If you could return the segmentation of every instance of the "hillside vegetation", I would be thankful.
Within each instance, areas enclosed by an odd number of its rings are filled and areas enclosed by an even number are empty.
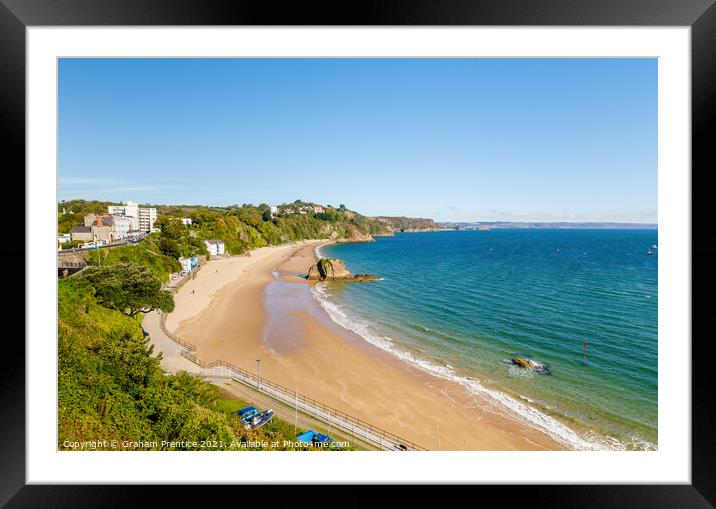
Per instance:
[[[235,412],[240,404],[220,389],[196,377],[183,373],[166,377],[159,365],[159,359],[142,330],[139,319],[99,304],[89,278],[79,276],[58,281],[58,449],[66,450],[74,444],[90,440],[102,440],[97,449],[197,450],[181,443],[209,441],[211,450],[266,449],[262,444],[246,447],[240,446],[241,442],[277,442],[276,450],[292,450],[294,446],[283,441],[295,441],[293,426],[278,419],[257,430],[245,430]]]
[[[348,210],[343,205],[318,208],[300,201],[279,206],[277,213],[272,214],[268,205],[246,205],[220,208],[197,206],[158,206],[157,232],[149,235],[137,244],[82,252],[90,267],[72,277],[58,280],[58,446],[63,451],[69,444],[102,439],[99,449],[123,449],[187,449],[181,442],[209,442],[217,445],[212,449],[236,449],[236,443],[272,443],[271,449],[291,450],[296,439],[293,426],[278,419],[257,430],[245,430],[235,412],[241,404],[220,389],[196,377],[183,373],[167,376],[160,367],[160,356],[155,354],[140,325],[143,314],[155,309],[173,310],[173,297],[162,289],[170,274],[180,270],[179,256],[208,255],[204,240],[220,238],[229,254],[236,255],[257,247],[307,239],[370,241],[375,234],[391,234],[391,227],[383,221]],[[58,204],[58,231],[63,233],[82,223],[85,213],[106,213],[109,202],[75,200]],[[192,225],[184,225],[179,218],[192,218]],[[255,445],[248,448],[265,449],[266,445]]]
[[[368,217],[348,209],[342,204],[337,207],[326,205],[317,211],[312,208],[317,204],[297,200],[292,203],[277,205],[278,213],[271,214],[269,205],[261,204],[257,206],[250,204],[210,207],[198,205],[139,205],[157,207],[158,217],[155,227],[161,230],[160,236],[155,238],[155,251],[173,258],[184,256],[207,255],[203,241],[210,239],[222,240],[228,253],[235,255],[254,248],[308,239],[329,239],[351,241],[371,241],[373,235],[388,235],[395,231],[433,230],[439,228],[432,219],[400,217]],[[58,233],[68,233],[74,225],[81,224],[85,213],[106,213],[109,202],[74,200],[58,203]],[[183,225],[179,218],[191,218],[192,225]]]
[[[325,207],[323,212],[304,211],[300,214],[300,208],[310,206],[300,201],[290,205],[280,205],[278,213],[272,214],[268,205],[246,205],[224,208],[194,207],[169,207],[157,222],[162,231],[164,253],[186,255],[202,253],[201,241],[207,239],[218,239],[224,242],[226,250],[231,254],[239,254],[254,248],[308,239],[372,240],[372,234],[388,233],[389,229],[380,222],[346,209]],[[192,225],[184,225],[178,220],[181,216],[192,218]]]
[[[108,249],[94,250],[82,251],[88,265],[99,265],[106,266],[121,263],[131,263],[148,267],[156,277],[165,282],[169,279],[169,275],[180,270],[181,266],[176,257],[170,256],[162,252],[160,248],[160,238],[158,234],[151,234],[136,245],[127,245]]]
[[[440,226],[435,223],[433,219],[421,218],[398,217],[380,216],[375,218],[379,222],[386,226],[392,231],[428,231],[440,229]]]

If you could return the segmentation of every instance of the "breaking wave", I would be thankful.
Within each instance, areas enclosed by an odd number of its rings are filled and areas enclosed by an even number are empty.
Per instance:
[[[629,448],[645,450],[656,450],[655,445],[635,437],[630,446],[610,436],[604,436],[592,431],[580,435],[558,420],[516,398],[496,390],[486,387],[475,378],[458,375],[452,366],[439,364],[416,356],[391,338],[383,334],[368,322],[351,317],[346,311],[345,306],[337,305],[330,300],[328,287],[324,284],[318,284],[311,289],[312,296],[328,314],[335,323],[357,334],[369,343],[434,376],[460,384],[473,394],[494,405],[521,421],[542,430],[557,441],[572,449],[579,450],[625,450]],[[321,256],[319,248],[315,248],[316,256]]]

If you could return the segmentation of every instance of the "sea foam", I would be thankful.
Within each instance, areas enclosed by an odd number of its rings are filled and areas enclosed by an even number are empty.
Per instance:
[[[330,301],[328,287],[324,284],[317,284],[311,291],[314,298],[328,314],[335,323],[357,334],[369,343],[434,376],[457,383],[466,388],[469,392],[498,407],[519,420],[543,431],[560,443],[574,450],[626,450],[625,444],[614,438],[589,432],[581,436],[564,424],[541,411],[499,391],[486,387],[477,379],[458,375],[452,366],[439,364],[420,358],[403,348],[391,338],[379,332],[368,322],[351,317],[346,311],[344,306],[340,306]],[[653,443],[641,442],[638,448],[646,450],[654,449]],[[316,248],[316,255],[320,257],[320,251]]]

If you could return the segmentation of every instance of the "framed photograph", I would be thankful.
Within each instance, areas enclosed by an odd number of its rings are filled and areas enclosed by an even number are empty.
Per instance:
[[[112,502],[114,489],[91,484],[530,484],[557,505],[648,507],[660,504],[705,508],[713,505],[714,445],[707,375],[712,348],[707,336],[692,335],[692,234],[708,214],[692,212],[692,169],[711,161],[705,129],[713,113],[715,8],[708,1],[676,5],[572,4],[431,5],[397,9],[386,4],[352,20],[220,3],[212,7],[29,2],[2,0],[3,109],[9,150],[26,166],[26,296],[25,367],[7,371],[5,419],[17,440],[2,444],[6,476],[1,499],[16,507],[51,504],[45,497]]]

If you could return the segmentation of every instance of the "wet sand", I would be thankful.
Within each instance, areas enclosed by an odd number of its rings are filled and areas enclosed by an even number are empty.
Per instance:
[[[221,359],[255,373],[259,358],[261,376],[432,450],[561,450],[566,448],[545,433],[518,420],[487,399],[474,395],[458,384],[435,377],[371,345],[354,333],[334,323],[311,295],[309,282],[297,275],[306,272],[315,261],[314,249],[326,241],[311,241],[302,244],[267,248],[249,257],[239,257],[209,262],[177,295],[175,311],[168,317],[167,326],[181,337],[197,346],[197,356],[208,362]]]

